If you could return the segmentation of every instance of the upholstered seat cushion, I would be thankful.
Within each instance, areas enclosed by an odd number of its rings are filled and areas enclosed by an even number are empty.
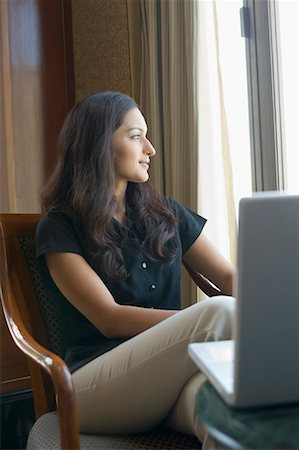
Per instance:
[[[182,450],[186,449],[191,450],[201,449],[201,443],[194,437],[164,429],[160,429],[152,432],[143,433],[131,435],[92,435],[80,434],[80,438],[81,450],[89,450],[93,449],[102,450],[143,450],[157,449]],[[59,431],[58,417],[55,411],[44,415],[37,420],[30,432],[27,443],[26,450],[60,450]]]

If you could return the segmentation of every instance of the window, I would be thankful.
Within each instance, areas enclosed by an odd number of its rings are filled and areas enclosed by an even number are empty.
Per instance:
[[[232,167],[232,171],[234,190],[234,199],[237,211],[238,202],[242,197],[251,195],[252,185],[250,155],[250,147],[248,105],[247,93],[246,70],[246,59],[244,43],[241,36],[240,17],[239,11],[242,6],[242,0],[234,1],[219,1],[216,3],[217,7],[217,11],[219,34],[219,52],[222,71],[222,75],[225,107],[228,120],[228,127]]]
[[[293,1],[281,0],[276,2],[276,15],[278,38],[279,44],[277,61],[279,65],[280,81],[280,92],[282,99],[281,101],[283,106],[282,113],[282,117],[284,141],[285,173],[285,186],[287,191],[294,194],[299,192],[299,94],[299,33],[298,29],[299,19],[299,5],[298,1]]]
[[[238,204],[241,197],[250,196],[252,191],[250,152],[250,145],[245,45],[241,35],[240,18],[240,9],[243,5],[242,0],[230,1],[217,1],[212,2],[208,1],[199,2],[198,44],[199,48],[198,88],[199,102],[199,156],[198,180],[199,186],[199,211],[205,216],[209,218],[205,231],[220,251],[232,262],[236,262],[236,244]]]
[[[238,204],[241,197],[250,196],[252,191],[285,190],[291,193],[299,193],[299,168],[298,83],[299,3],[294,0],[216,0],[212,2],[199,1],[199,9],[199,179],[200,211],[212,220],[207,223],[206,232],[224,255],[234,262],[236,245],[235,241]]]
[[[298,171],[299,167],[298,113],[298,2],[289,0],[244,0],[243,19],[246,38],[250,123],[253,185],[255,190],[286,190],[291,193],[299,192],[299,182]]]

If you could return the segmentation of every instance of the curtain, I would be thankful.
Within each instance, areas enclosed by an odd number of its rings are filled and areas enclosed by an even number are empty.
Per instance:
[[[204,2],[193,0],[128,0],[130,46],[131,52],[132,94],[139,102],[148,124],[149,136],[158,153],[152,162],[151,180],[159,191],[177,200],[208,218],[208,234],[212,240],[229,259],[235,261],[236,231],[236,224],[227,120],[224,101],[220,59],[219,55],[217,13],[214,1]],[[182,306],[186,306],[201,297],[189,279],[183,273],[182,288]]]
[[[217,9],[215,0],[207,2],[199,2],[198,27],[199,31],[198,78],[199,111],[198,118],[199,133],[198,150],[198,189],[200,193],[202,211],[209,219],[205,231],[220,251],[235,264],[236,260],[236,217],[230,143],[228,120],[226,109],[220,53]]]
[[[148,136],[158,152],[151,165],[151,181],[160,192],[177,200],[187,207],[198,210],[197,174],[198,154],[198,125],[197,121],[198,111],[198,103],[196,91],[196,74],[197,66],[195,62],[196,56],[197,36],[195,24],[197,7],[196,0],[185,1],[177,0],[140,0],[137,2],[129,1],[129,24],[131,31],[132,54],[135,58],[133,64],[138,67],[137,71],[133,68],[133,94],[138,100],[147,121],[149,131]],[[182,306],[186,306],[196,301],[197,295],[196,287],[183,272],[182,289]],[[141,23],[141,40],[136,45],[136,23]],[[140,91],[136,93],[136,85]],[[139,11],[134,10],[134,5]]]

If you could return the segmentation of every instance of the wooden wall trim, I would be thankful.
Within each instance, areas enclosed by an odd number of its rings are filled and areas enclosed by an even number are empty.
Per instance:
[[[128,25],[129,41],[130,62],[131,82],[132,97],[140,104],[140,84],[141,62],[142,33],[141,28],[141,19],[140,4],[138,0],[127,0]]]
[[[73,48],[72,27],[72,5],[71,0],[62,0],[62,14],[63,22],[62,20],[63,30],[63,37],[65,53],[65,64],[66,84],[67,108],[69,112],[74,105],[76,100],[75,90],[74,73]]]

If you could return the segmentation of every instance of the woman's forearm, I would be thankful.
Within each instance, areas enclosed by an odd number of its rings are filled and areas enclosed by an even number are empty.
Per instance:
[[[153,326],[178,312],[174,310],[168,310],[158,309],[116,304],[110,319],[110,326],[108,323],[105,330],[105,336],[110,339],[122,337],[132,337]]]

